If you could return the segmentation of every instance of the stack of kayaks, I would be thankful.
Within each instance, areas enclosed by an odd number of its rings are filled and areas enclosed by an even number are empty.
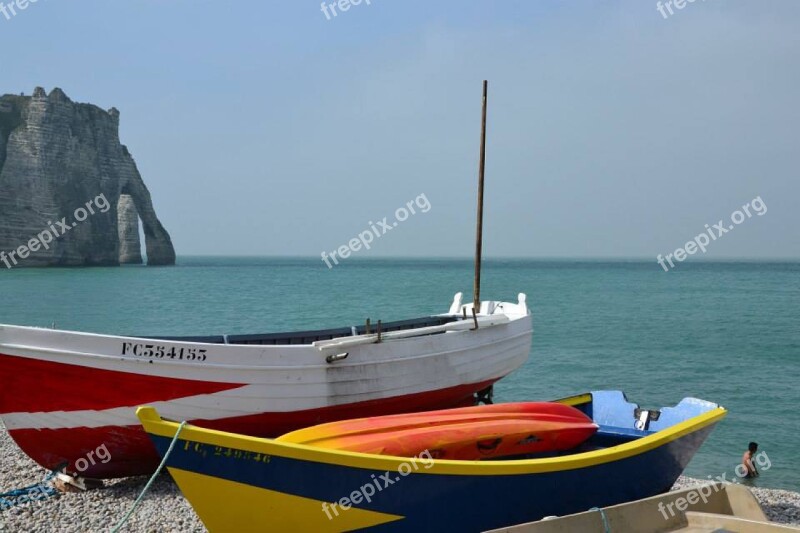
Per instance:
[[[569,450],[584,442],[596,432],[598,427],[588,416],[572,406],[549,402],[521,402],[348,420],[319,425],[286,434],[276,439],[283,442],[361,453],[407,457],[430,454],[434,459],[477,460],[528,455]]]

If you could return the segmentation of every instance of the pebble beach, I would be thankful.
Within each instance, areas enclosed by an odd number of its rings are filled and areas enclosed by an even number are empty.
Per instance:
[[[131,508],[147,482],[147,476],[106,481],[105,487],[80,493],[65,493],[36,502],[23,503],[0,512],[0,532],[110,532]],[[162,473],[151,487],[147,494],[121,531],[152,532],[205,532],[205,529],[168,474]],[[47,472],[24,455],[17,447],[0,423],[0,493],[35,484],[46,478]],[[783,490],[756,487],[751,489],[759,501],[766,515],[774,522],[800,526],[800,493]],[[688,487],[703,481],[681,476],[673,489]]]
[[[0,532],[109,532],[128,513],[147,482],[147,476],[105,481],[105,487],[80,493],[65,493],[39,501],[20,504],[0,512]],[[156,481],[121,531],[152,532],[202,532],[206,530],[167,473],[162,473]],[[30,486],[43,480],[48,473],[25,455],[15,444],[0,423],[0,492]]]

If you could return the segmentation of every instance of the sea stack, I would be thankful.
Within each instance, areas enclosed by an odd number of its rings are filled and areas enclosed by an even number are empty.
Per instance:
[[[57,87],[48,94],[38,86],[31,96],[3,95],[0,99],[0,251],[6,252],[3,267],[115,265],[142,262],[138,226],[142,220],[148,265],[171,265],[175,263],[175,252],[169,235],[157,217],[147,188],[128,149],[119,140],[119,111],[113,107],[107,111],[93,105],[73,102]]]
[[[119,258],[120,264],[140,264],[143,262],[141,252],[141,245],[139,231],[139,218],[133,198],[127,194],[121,194],[118,203],[118,233],[120,245]]]

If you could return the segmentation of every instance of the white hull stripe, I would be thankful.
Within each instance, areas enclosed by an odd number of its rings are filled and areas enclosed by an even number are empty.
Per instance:
[[[217,393],[193,396],[167,401],[147,402],[154,407],[166,418],[176,420],[215,420],[268,413],[281,413],[317,409],[332,406],[435,391],[459,385],[463,383],[441,384],[430,384],[409,386],[404,389],[342,396],[330,398],[326,395],[315,397],[270,397],[265,394],[267,387],[260,385],[251,385]],[[135,415],[136,405],[101,410],[59,411],[41,413],[29,413],[23,412],[3,414],[2,418],[8,430],[39,429],[96,428],[108,426],[136,426],[140,424]]]

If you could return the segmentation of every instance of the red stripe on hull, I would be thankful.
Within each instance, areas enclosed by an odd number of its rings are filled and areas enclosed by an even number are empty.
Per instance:
[[[101,479],[151,474],[158,464],[159,458],[150,440],[140,426],[118,427],[109,426],[100,428],[77,428],[50,430],[21,429],[8,432],[24,452],[43,467],[51,469],[67,464],[70,472],[86,477]],[[485,382],[391,398],[310,410],[280,413],[268,413],[218,420],[197,420],[189,422],[202,427],[260,437],[275,437],[287,432],[321,423],[352,418],[461,407],[474,404],[473,394],[497,381],[491,380]],[[106,463],[101,462],[105,457],[111,457]]]
[[[164,401],[185,397],[219,392],[240,387],[245,384],[220,383],[170,378],[107,370],[0,354],[0,376],[4,377],[0,391],[0,413],[102,410],[125,406],[138,406],[149,402]],[[76,389],[78,383],[91,383],[91,387],[83,385]],[[31,389],[34,382],[36,391]]]

